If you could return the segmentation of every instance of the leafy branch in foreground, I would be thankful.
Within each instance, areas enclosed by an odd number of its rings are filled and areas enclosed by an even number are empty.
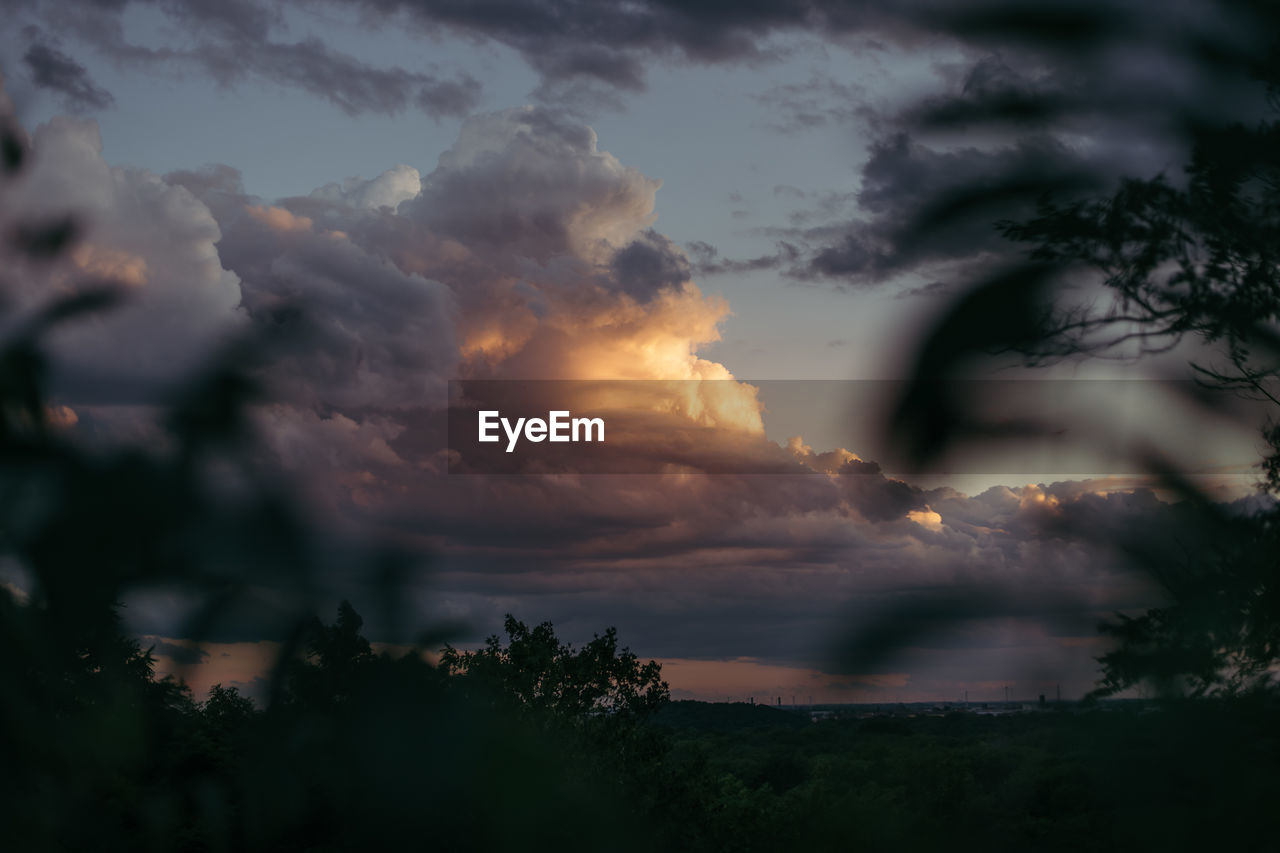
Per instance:
[[[1014,250],[994,265],[986,265],[933,325],[917,349],[911,378],[886,430],[918,466],[938,460],[958,445],[1029,437],[1063,440],[1070,435],[1107,447],[1105,412],[1085,411],[1068,422],[997,420],[967,397],[945,393],[947,382],[975,369],[1008,366],[1008,355],[1031,367],[1083,356],[1131,361],[1187,344],[1197,347],[1190,369],[1199,386],[1185,396],[1200,412],[1230,415],[1224,396],[1239,395],[1272,406],[1260,456],[1261,489],[1280,497],[1280,120],[1280,14],[1275,3],[1218,0],[1204,4],[1204,13],[1250,24],[1244,36],[1227,36],[1212,50],[1185,51],[1185,43],[1155,43],[1185,56],[1187,73],[1224,97],[1206,110],[1201,90],[1193,98],[1169,100],[1150,114],[1152,138],[1188,151],[1183,175],[1131,175],[1117,182],[1105,158],[1085,167],[1075,186],[1063,186],[1012,163],[998,178],[985,178],[953,196],[969,204],[948,207],[948,217],[983,215],[980,202],[1007,190],[1019,202],[1014,214],[995,224]],[[1144,683],[1172,695],[1230,694],[1268,686],[1280,660],[1280,573],[1276,536],[1280,507],[1258,498],[1227,508],[1174,462],[1145,445],[1131,459],[1167,495],[1175,496],[1164,524],[1102,532],[1087,520],[1058,519],[1046,532],[1111,546],[1123,562],[1157,584],[1165,600],[1144,615],[1124,614],[1101,627],[1118,647],[1101,658],[1099,695],[1111,695]],[[1043,133],[1045,121],[1062,121],[1061,130],[1073,135],[1078,108],[1046,91],[1018,103],[1027,133]],[[1108,28],[1061,35],[1061,45],[1080,57],[1112,46]],[[1145,91],[1118,100],[1099,115],[1128,121],[1147,107]],[[994,36],[1035,27],[1001,18],[974,24]],[[937,236],[938,222],[925,219],[909,233],[922,243]],[[968,118],[996,130],[1000,118],[976,106]]]
[[[1001,232],[1014,241],[1030,244],[1032,260],[1061,265],[1082,265],[1101,274],[1106,296],[1100,308],[1091,302],[1063,309],[1038,345],[1041,354],[1126,354],[1168,351],[1189,334],[1219,348],[1227,363],[1221,366],[1196,365],[1200,377],[1216,386],[1253,391],[1276,403],[1264,380],[1275,377],[1280,358],[1280,121],[1200,130],[1183,185],[1175,185],[1164,174],[1147,179],[1127,178],[1112,196],[1059,203],[1042,198],[1037,216],[1025,221],[1000,223]]]
[[[1111,197],[1058,204],[1042,200],[1038,216],[1027,221],[1001,223],[1006,237],[1031,245],[1031,259],[1069,269],[1080,264],[1097,272],[1108,296],[1100,310],[1089,304],[1066,309],[1025,352],[1034,359],[1047,353],[1104,355],[1165,352],[1191,335],[1220,359],[1217,364],[1190,363],[1197,380],[1210,389],[1244,395],[1280,409],[1276,378],[1280,375],[1280,121],[1197,129],[1184,184],[1177,187],[1162,174],[1147,180],[1126,179]],[[1103,675],[1097,694],[1109,695],[1146,681],[1164,693],[1200,695],[1266,686],[1280,655],[1280,615],[1276,531],[1280,513],[1274,507],[1245,518],[1232,518],[1210,506],[1185,478],[1172,476],[1212,536],[1212,545],[1177,573],[1161,563],[1143,566],[1163,587],[1170,601],[1138,617],[1121,616],[1101,627],[1119,646],[1099,659]],[[1263,431],[1262,488],[1280,495],[1280,428],[1273,417]],[[1272,83],[1280,77],[1280,69],[1270,68]]]

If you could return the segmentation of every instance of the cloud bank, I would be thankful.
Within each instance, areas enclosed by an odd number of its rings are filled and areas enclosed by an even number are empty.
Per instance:
[[[1084,643],[1101,613],[1147,605],[1153,590],[1085,542],[1081,530],[1116,524],[1143,530],[1177,522],[1175,512],[1149,494],[1070,484],[993,489],[975,497],[901,483],[849,450],[815,451],[798,438],[783,447],[766,439],[756,391],[699,351],[718,336],[729,306],[692,282],[690,260],[655,228],[658,183],[601,150],[595,132],[553,111],[530,107],[470,118],[432,173],[399,166],[371,179],[334,182],[305,197],[265,200],[248,193],[233,169],[218,167],[159,176],[107,167],[93,123],[61,118],[34,131],[37,165],[6,204],[9,212],[81,210],[92,225],[71,263],[79,274],[110,276],[138,294],[132,306],[60,343],[60,357],[108,372],[168,376],[199,361],[224,334],[249,331],[265,342],[256,369],[274,395],[255,415],[278,468],[307,475],[330,513],[437,556],[430,585],[409,593],[423,618],[461,619],[486,634],[504,611],[555,620],[571,638],[613,623],[647,656],[823,665],[833,684],[901,684],[902,661],[883,661],[851,672],[831,660],[828,638],[889,606],[960,583],[1004,590],[985,610],[948,621],[938,641],[915,650],[927,659],[914,689],[950,690],[946,667],[971,666],[974,673],[1056,666],[1080,682],[1093,667]],[[449,380],[649,379],[610,404],[633,415],[621,451],[675,462],[652,475],[492,477],[449,476],[442,432]],[[70,268],[33,270],[31,299],[74,284]],[[768,461],[780,474],[713,474],[725,454]],[[94,395],[68,390],[66,404],[88,415],[118,401],[98,385]],[[138,629],[162,636],[166,626],[155,621]],[[227,642],[255,640],[248,627]]]

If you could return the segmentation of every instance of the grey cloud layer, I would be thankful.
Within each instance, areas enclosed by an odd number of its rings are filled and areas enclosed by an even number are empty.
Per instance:
[[[29,28],[29,37],[33,40],[23,56],[23,62],[36,87],[50,90],[59,94],[68,108],[74,111],[105,108],[114,104],[114,98],[109,92],[95,85],[84,67],[63,52],[55,45],[40,40],[34,28]]]
[[[290,40],[285,16],[277,5],[241,0],[230,2],[164,2],[160,0],[67,3],[38,0],[10,0],[3,5],[13,21],[24,22],[24,41],[31,44],[24,59],[29,79],[36,87],[54,91],[83,109],[110,106],[113,96],[92,81],[82,64],[65,53],[73,42],[118,64],[149,69],[195,67],[224,85],[254,78],[296,88],[330,102],[351,115],[368,112],[395,113],[412,107],[434,116],[465,116],[477,105],[481,90],[479,82],[465,72],[449,75],[397,67],[376,67],[341,51],[315,36]],[[181,36],[158,48],[134,43],[126,37],[124,18],[131,9],[162,16]]]
[[[544,90],[581,91],[580,82],[622,91],[642,89],[649,64],[674,58],[694,63],[759,62],[782,54],[776,38],[793,34],[836,41],[860,36],[868,49],[885,40],[914,45],[944,38],[978,46],[1024,42],[1053,50],[1071,49],[1070,39],[1112,40],[1144,32],[1167,32],[1170,20],[1210,30],[1222,21],[1207,4],[1194,4],[1181,16],[1152,16],[1156,4],[1110,2],[1026,4],[997,0],[887,2],[883,0],[777,0],[742,4],[653,0],[611,6],[582,0],[545,0],[462,2],[455,0],[336,0],[278,5],[249,1],[176,3],[159,0],[119,0],[109,3],[46,3],[39,0],[7,0],[7,10],[60,35],[73,34],[114,60],[125,62],[192,61],[219,80],[233,80],[250,73],[302,88],[352,111],[395,111],[415,102],[432,114],[462,115],[476,103],[476,82],[464,75],[451,80],[398,68],[374,68],[316,39],[282,40],[289,12],[347,13],[366,28],[409,28],[431,38],[443,35],[500,43],[518,52],[542,78]],[[130,7],[161,12],[186,35],[181,42],[156,48],[130,43],[124,36],[123,15]],[[801,121],[824,121],[822,107],[786,111]],[[777,93],[787,101],[811,99],[809,92]]]
[[[817,209],[793,214],[794,227],[765,229],[763,235],[778,240],[777,252],[756,258],[703,264],[705,274],[770,268],[794,279],[828,281],[842,286],[876,284],[908,275],[958,281],[1019,251],[997,234],[996,222],[1027,217],[1046,193],[1060,198],[1106,192],[1122,174],[1146,178],[1176,171],[1188,159],[1191,130],[1211,124],[1257,121],[1268,113],[1267,93],[1254,74],[1267,58],[1277,21],[1264,4],[1205,0],[1168,9],[1163,4],[1111,2],[1076,3],[995,3],[911,4],[896,17],[872,19],[868,33],[901,37],[907,31],[939,37],[957,57],[937,65],[937,89],[911,103],[874,104],[866,93],[817,76],[809,87],[776,87],[762,97],[785,132],[799,132],[837,122],[855,122],[870,141],[855,190],[858,209],[851,217]]]
[[[1183,132],[1190,123],[1256,116],[1263,102],[1250,82],[1251,65],[1264,51],[1269,20],[1255,3],[1201,0],[1170,10],[1155,2],[1030,3],[993,0],[890,2],[825,0],[736,4],[651,0],[612,6],[575,0],[456,2],[452,0],[355,0],[267,5],[250,1],[178,3],[138,0],[74,5],[8,0],[16,20],[30,21],[24,66],[31,81],[80,108],[101,108],[112,100],[71,53],[73,40],[124,64],[191,63],[225,84],[251,76],[301,88],[353,114],[368,111],[392,113],[414,105],[433,115],[466,115],[479,101],[479,84],[471,78],[369,65],[315,38],[288,39],[289,15],[338,13],[369,27],[498,43],[517,51],[541,77],[541,94],[572,101],[574,93],[642,90],[648,66],[673,59],[694,63],[762,62],[782,54],[779,38],[794,35],[875,51],[887,43],[914,48],[944,44],[961,58],[938,70],[943,87],[915,104],[873,108],[857,84],[818,77],[808,87],[778,86],[761,96],[776,125],[789,132],[856,118],[875,136],[862,171],[854,217],[816,209],[790,229],[772,229],[776,251],[747,258],[702,257],[696,268],[705,275],[774,269],[796,279],[863,285],[912,274],[934,282],[959,278],[1009,252],[992,223],[1026,215],[1043,193],[1095,192],[1122,174],[1152,175],[1184,160]],[[191,38],[154,48],[128,42],[123,14],[134,7],[163,15]],[[511,210],[498,212],[542,242],[541,224]],[[646,258],[642,244],[623,263]]]
[[[107,317],[58,332],[53,342],[58,363],[70,370],[92,374],[100,387],[117,380],[171,382],[201,363],[245,323],[239,277],[224,268],[216,245],[223,235],[211,211],[184,188],[168,184],[144,170],[109,167],[102,158],[102,142],[96,123],[61,116],[38,128],[32,136],[33,154],[30,168],[0,196],[0,226],[6,233],[26,220],[51,221],[71,214],[85,232],[82,242],[65,258],[55,263],[34,263],[12,252],[6,242],[0,255],[12,277],[8,296],[20,311],[29,311],[91,283],[110,282],[123,288],[125,305]]]

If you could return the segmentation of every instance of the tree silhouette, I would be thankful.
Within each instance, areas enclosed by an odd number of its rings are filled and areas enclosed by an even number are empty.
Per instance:
[[[1033,219],[1000,224],[1005,236],[1032,245],[1030,256],[1037,261],[1065,266],[1082,265],[1099,274],[1112,297],[1101,309],[1090,303],[1061,309],[1029,355],[1106,354],[1136,342],[1143,352],[1168,351],[1189,334],[1216,347],[1226,363],[1192,365],[1201,378],[1217,387],[1251,392],[1280,405],[1268,382],[1280,368],[1280,278],[1280,122],[1266,121],[1254,126],[1236,125],[1198,129],[1184,185],[1176,186],[1163,174],[1148,179],[1128,178],[1111,197],[1058,203],[1046,198]]]
[[[1280,136],[1280,39],[1280,13],[1274,3],[1224,0],[1204,10],[1254,24],[1244,36],[1229,27],[1180,46],[1186,74],[1210,81],[1247,75],[1254,85],[1252,93],[1222,90],[1224,101],[1246,105],[1233,117],[1211,116],[1215,103],[1170,103],[1157,119],[1166,136],[1191,152],[1182,176],[1125,177],[1111,194],[1081,196],[1082,187],[1110,182],[1099,174],[1064,189],[1053,175],[1014,173],[951,192],[908,230],[913,239],[927,240],[933,231],[965,216],[981,216],[990,201],[1017,198],[1036,209],[1035,215],[996,223],[1020,254],[969,285],[922,339],[912,376],[887,429],[920,465],[937,460],[948,447],[970,440],[1020,436],[982,417],[949,382],[971,368],[1011,354],[1034,366],[1076,356],[1134,357],[1168,351],[1190,337],[1212,354],[1191,363],[1193,374],[1207,390],[1242,394],[1280,407]],[[1246,518],[1222,510],[1172,462],[1151,453],[1139,460],[1164,488],[1181,498],[1178,533],[1195,545],[1171,561],[1167,548],[1134,539],[1116,543],[1129,561],[1164,588],[1168,602],[1140,616],[1119,616],[1102,627],[1119,645],[1102,659],[1102,696],[1148,681],[1170,693],[1234,692],[1267,684],[1280,654],[1280,581],[1275,560],[1280,512],[1271,509]],[[1025,39],[1028,44],[1051,45],[1056,58],[1092,57],[1114,38],[1111,28],[1052,34],[1033,16],[967,20],[969,35]],[[1027,93],[1014,116],[986,105],[944,104],[919,114],[921,124],[1026,122],[1035,127],[1080,107],[1068,101]],[[1275,418],[1263,431],[1262,485],[1280,495],[1280,427]],[[926,606],[945,609],[953,619],[966,619],[973,596],[962,594]],[[1112,110],[1140,110],[1145,93],[1116,92]],[[1020,423],[1017,430],[1047,434],[1049,426]],[[1193,402],[1217,408],[1221,399],[1199,394]],[[1096,540],[1096,531],[1075,531]],[[1259,50],[1257,33],[1268,42]]]
[[[627,648],[619,650],[616,630],[611,627],[578,650],[557,640],[551,623],[545,622],[531,629],[508,613],[504,621],[505,647],[497,635],[490,636],[478,651],[460,651],[448,645],[442,652],[441,667],[448,675],[462,679],[479,690],[532,711],[565,720],[581,721],[593,717],[620,719],[643,716],[657,710],[669,698],[669,687],[661,678],[661,667],[654,660],[644,664]]]
[[[1031,220],[1001,223],[1005,236],[1030,246],[1030,259],[1069,270],[1082,266],[1097,276],[1111,296],[1100,309],[1089,303],[1059,309],[1043,336],[1025,351],[1029,355],[1109,354],[1116,351],[1162,352],[1192,335],[1217,355],[1212,362],[1190,364],[1199,381],[1215,389],[1242,393],[1280,407],[1276,378],[1280,373],[1280,121],[1270,120],[1191,127],[1191,158],[1177,184],[1162,174],[1148,179],[1127,178],[1111,197],[1056,203],[1046,197]],[[1122,617],[1102,629],[1120,642],[1119,648],[1101,658],[1104,676],[1099,693],[1113,693],[1147,679],[1166,689],[1187,687],[1195,694],[1217,689],[1234,690],[1268,680],[1270,666],[1280,659],[1280,591],[1275,532],[1280,515],[1273,511],[1252,519],[1217,518],[1217,545],[1206,559],[1185,571],[1157,572],[1172,601],[1137,618]],[[1251,69],[1274,112],[1280,112],[1280,47]],[[1280,494],[1280,429],[1273,423],[1262,432],[1268,446],[1262,465],[1264,487]],[[1280,25],[1273,9],[1268,19]]]
[[[0,585],[0,818],[7,848],[18,850],[332,851],[437,846],[453,850],[535,849],[592,850],[610,833],[619,833],[610,847],[625,850],[641,846],[581,739],[567,743],[526,720],[442,687],[442,673],[417,654],[374,655],[358,612],[346,601],[328,626],[309,614],[321,589],[316,554],[323,539],[279,475],[265,472],[246,414],[258,391],[245,353],[254,342],[239,341],[178,389],[159,414],[159,442],[92,449],[74,431],[58,428],[49,416],[47,337],[62,326],[113,307],[119,290],[87,280],[78,292],[19,318],[0,300],[5,330],[0,345],[0,560],[21,581]],[[125,630],[120,607],[134,592],[158,590],[190,600],[194,615],[179,626],[188,640],[209,641],[253,599],[270,598],[278,607],[261,631],[281,644],[263,709],[231,686],[216,685],[199,704],[180,680],[156,677],[154,658]],[[52,261],[74,248],[82,229],[71,218],[19,226],[2,237],[33,263]],[[380,600],[396,601],[393,580],[407,579],[408,556],[371,545],[350,551],[354,570],[368,567]],[[29,157],[27,140],[0,116],[0,193]],[[212,470],[238,473],[245,487],[229,494]]]
[[[323,625],[317,617],[312,618],[306,628],[307,642],[305,659],[290,664],[288,676],[290,699],[312,705],[348,703],[361,687],[361,680],[376,659],[368,640],[360,634],[364,621],[348,601],[343,600],[338,609],[337,621],[331,625]]]

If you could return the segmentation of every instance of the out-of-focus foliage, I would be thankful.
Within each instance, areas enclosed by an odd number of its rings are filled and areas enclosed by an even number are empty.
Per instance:
[[[0,846],[13,851],[307,851],[434,849],[628,850],[649,846],[620,805],[619,762],[639,749],[566,736],[530,716],[474,699],[414,649],[375,656],[354,608],[344,602],[332,626],[311,616],[324,588],[317,556],[322,538],[280,478],[264,474],[246,414],[258,391],[241,353],[254,344],[243,341],[176,393],[159,419],[162,434],[145,446],[90,446],[50,417],[44,342],[50,331],[111,307],[121,290],[87,282],[79,292],[23,317],[4,317],[9,332],[0,345],[0,560],[15,584],[0,585]],[[244,613],[256,614],[264,637],[281,643],[265,709],[259,709],[233,686],[216,685],[200,703],[179,680],[156,677],[154,657],[123,629],[120,602],[156,590],[191,605],[183,636],[199,642]],[[50,262],[74,247],[82,229],[69,219],[22,225],[3,237],[32,263]],[[657,685],[657,666],[639,667],[633,656],[615,657],[616,636],[611,632],[590,646],[589,659],[619,680],[620,689],[601,697],[656,707],[666,695],[654,689],[628,694],[627,667]],[[26,139],[5,129],[0,138],[5,176],[21,169],[28,156]],[[407,556],[373,547],[351,556],[353,570],[403,565]]]
[[[1209,128],[1197,134],[1192,161],[1186,166],[1185,185],[1174,185],[1164,174],[1148,179],[1127,178],[1111,197],[1060,202],[1045,198],[1033,220],[1001,224],[1008,238],[1030,244],[1033,260],[1064,265],[1084,264],[1100,273],[1113,298],[1100,307],[1090,304],[1065,308],[1040,344],[1052,355],[1108,351],[1137,340],[1146,351],[1165,351],[1186,335],[1196,335],[1208,343],[1220,344],[1230,367],[1201,367],[1201,374],[1216,383],[1268,393],[1260,381],[1276,374],[1275,324],[1280,321],[1280,292],[1276,285],[1280,259],[1280,122],[1267,122],[1255,127]]]
[[[1081,174],[1073,187],[1054,176],[1013,171],[952,192],[936,204],[906,231],[920,242],[956,218],[982,216],[993,197],[1037,209],[1030,217],[993,223],[1011,242],[1005,260],[970,280],[917,346],[912,377],[887,430],[921,467],[970,442],[1014,440],[1027,435],[1084,435],[1106,441],[1108,412],[1081,412],[1074,423],[993,422],[956,392],[954,380],[1017,360],[1033,366],[1089,355],[1129,359],[1169,351],[1183,342],[1200,347],[1191,369],[1204,388],[1192,401],[1208,410],[1224,409],[1223,394],[1241,394],[1280,406],[1280,122],[1274,118],[1280,102],[1280,6],[1249,0],[1222,0],[1201,10],[1222,27],[1192,34],[1184,23],[1153,29],[1152,52],[1178,56],[1181,74],[1201,82],[1181,104],[1175,97],[1152,109],[1143,91],[1117,91],[1103,103],[1078,103],[1029,91],[995,111],[946,100],[916,114],[917,130],[952,126],[1039,134],[1056,119],[1069,124],[1085,113],[1117,121],[1146,122],[1152,135],[1191,153],[1181,176],[1163,173],[1112,180],[1103,174]],[[1140,460],[1157,486],[1181,501],[1188,545],[1182,558],[1170,561],[1168,549],[1132,539],[1110,542],[1093,530],[1056,530],[1109,545],[1162,588],[1166,603],[1142,615],[1125,614],[1101,628],[1118,642],[1102,663],[1101,696],[1147,683],[1168,694],[1230,692],[1266,687],[1280,661],[1280,574],[1276,536],[1280,511],[1261,504],[1250,518],[1229,514],[1170,460],[1146,450]],[[1123,4],[1092,4],[1104,26],[1051,32],[1026,3],[1018,15],[966,18],[967,34],[1049,46],[1056,72],[1068,76],[1074,62],[1087,61],[1127,30],[1105,26],[1108,11],[1121,21]],[[1262,487],[1280,495],[1280,426],[1263,429]],[[966,590],[939,601],[955,622],[974,613],[964,602],[999,590]],[[1224,102],[1204,103],[1217,85]]]
[[[1156,576],[1170,596],[1170,603],[1134,617],[1121,615],[1101,628],[1118,641],[1117,647],[1100,658],[1104,673],[1097,694],[1110,696],[1136,684],[1149,683],[1165,694],[1233,693],[1274,688],[1274,668],[1280,659],[1280,539],[1280,513],[1274,510],[1254,516],[1223,519],[1218,545],[1209,560],[1191,565],[1163,567]]]
[[[1111,353],[1135,342],[1142,353],[1167,351],[1189,335],[1212,347],[1218,361],[1191,365],[1200,380],[1215,390],[1242,393],[1280,405],[1280,170],[1280,121],[1267,121],[1191,127],[1192,157],[1176,185],[1161,174],[1149,179],[1126,178],[1114,194],[1104,199],[1042,200],[1036,218],[1001,225],[1006,236],[1029,245],[1032,260],[1068,269],[1081,265],[1099,274],[1109,296],[1101,308],[1092,303],[1061,308],[1042,337],[1023,350],[1030,355]],[[1170,603],[1136,618],[1123,615],[1102,627],[1120,646],[1103,657],[1102,693],[1113,693],[1145,681],[1172,692],[1232,691],[1265,684],[1280,656],[1280,568],[1276,537],[1280,514],[1273,510],[1248,519],[1212,518],[1215,548],[1195,566],[1145,566],[1167,591]],[[1273,425],[1262,432],[1269,447],[1262,464],[1264,485],[1275,494],[1280,488],[1276,475],[1280,435]],[[1280,50],[1253,68],[1260,87],[1274,100],[1280,81]],[[1274,7],[1265,18],[1280,27]]]

